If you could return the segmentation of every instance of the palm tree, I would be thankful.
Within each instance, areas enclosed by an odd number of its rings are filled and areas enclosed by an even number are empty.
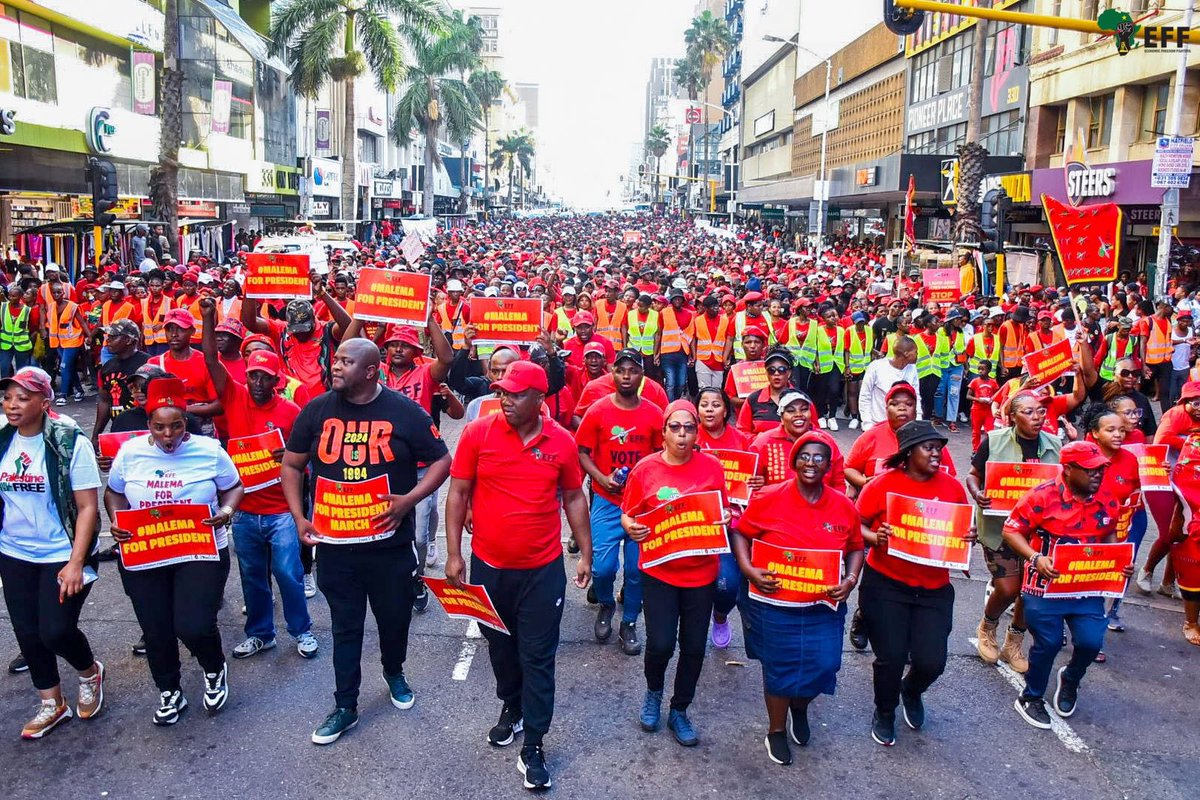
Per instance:
[[[706,96],[711,83],[713,70],[733,46],[733,38],[726,21],[713,15],[712,11],[706,10],[693,19],[691,24],[684,34],[687,56],[697,67],[700,74],[702,92],[692,95],[689,88],[689,97],[694,100],[701,94]],[[706,196],[708,189],[707,179],[709,162],[709,112],[707,102],[703,105],[704,125],[704,169],[702,174],[698,174],[702,181],[703,192],[702,196]]]
[[[646,150],[656,157],[655,178],[655,202],[661,201],[660,183],[661,179],[661,158],[665,153],[670,143],[670,134],[662,125],[656,125],[648,132],[645,143]]]
[[[342,185],[341,190],[342,218],[356,218],[357,126],[354,82],[369,68],[381,90],[391,91],[406,72],[400,35],[393,20],[399,21],[407,31],[429,32],[440,29],[443,23],[436,0],[286,0],[273,14],[269,32],[271,54],[284,54],[292,71],[290,81],[298,95],[315,98],[325,83],[340,82],[343,87]]]
[[[686,91],[689,99],[696,100],[704,89],[704,79],[698,61],[689,56],[675,60],[674,71],[674,77],[677,84]]]
[[[508,199],[510,216],[514,205],[514,182],[518,166],[526,176],[531,172],[532,159],[535,152],[535,147],[531,133],[521,130],[501,138],[497,143],[496,149],[492,151],[492,167],[496,169],[508,168]]]
[[[179,62],[179,29],[178,0],[166,0],[165,15],[163,70],[161,78],[162,94],[162,118],[158,163],[150,172],[149,189],[155,219],[163,222],[171,253],[182,254],[177,244],[178,226],[178,174],[180,165],[178,160],[180,143],[183,137],[182,106],[182,90],[183,78]]]
[[[954,237],[957,243],[970,242],[982,243],[983,234],[979,201],[979,189],[984,173],[988,151],[979,143],[981,126],[984,55],[987,32],[986,19],[975,22],[975,31],[968,99],[968,117],[965,143],[957,148],[959,171],[955,212]]]
[[[490,151],[490,109],[500,98],[506,87],[506,83],[502,75],[494,70],[479,70],[471,73],[468,82],[478,99],[483,117],[484,147],[485,158],[484,163],[486,191],[490,192],[490,161],[486,156]],[[488,217],[488,200],[485,192],[484,213],[484,219]]]
[[[479,58],[483,48],[483,29],[481,19],[476,15],[467,16],[462,10],[455,9],[450,12],[450,23],[453,27],[462,29],[469,47],[476,57],[476,68],[481,65]],[[466,214],[469,207],[468,159],[466,150],[469,145],[469,139],[464,139],[460,153],[460,213]],[[469,80],[465,70],[460,70],[460,79]]]

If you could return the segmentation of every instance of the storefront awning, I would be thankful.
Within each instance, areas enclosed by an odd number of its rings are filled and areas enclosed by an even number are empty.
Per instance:
[[[269,54],[268,41],[251,28],[233,9],[217,0],[198,0],[198,3],[211,13],[252,57],[286,74],[290,74],[290,69],[282,60]]]
[[[798,178],[791,178],[760,185],[740,187],[737,191],[736,198],[740,204],[751,203],[769,203],[789,205],[799,205],[807,203],[814,196],[814,180],[810,175]]]

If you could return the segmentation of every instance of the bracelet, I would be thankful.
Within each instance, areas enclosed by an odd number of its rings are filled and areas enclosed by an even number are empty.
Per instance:
[[[856,585],[858,581],[858,575],[854,573],[851,573],[846,576],[846,580],[850,581],[851,585]]]
[[[234,513],[234,509],[228,506],[223,506],[218,510],[221,514],[227,517],[227,519],[231,519]]]

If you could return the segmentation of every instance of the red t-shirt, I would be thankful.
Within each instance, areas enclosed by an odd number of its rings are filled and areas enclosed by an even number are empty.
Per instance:
[[[178,359],[169,351],[150,359],[149,363],[159,366],[167,372],[179,378],[183,382],[185,389],[184,396],[188,404],[210,402],[218,398],[201,351],[192,348],[189,358],[185,360]]]
[[[491,566],[502,569],[537,569],[560,557],[562,553],[559,491],[581,489],[582,478],[576,445],[569,432],[549,418],[542,418],[543,430],[526,444],[501,413],[474,420],[462,431],[449,472],[453,478],[473,481],[472,501],[473,521],[472,549],[474,554]]]
[[[697,444],[702,449],[720,449],[748,451],[749,441],[747,436],[732,425],[726,424],[723,433],[718,437],[714,437],[705,429],[701,426],[698,432]]]
[[[643,398],[637,408],[628,410],[618,407],[611,397],[605,397],[593,404],[583,416],[574,440],[578,447],[587,449],[599,470],[607,476],[620,467],[634,467],[642,458],[662,448],[663,411],[661,407]],[[598,485],[592,484],[596,495],[616,505],[620,504],[621,498],[606,491]]]
[[[621,498],[621,509],[626,515],[637,516],[681,495],[707,491],[720,491],[723,506],[727,506],[723,467],[713,456],[697,451],[684,465],[667,464],[662,453],[654,453],[642,459],[631,471]],[[643,572],[673,586],[684,587],[703,586],[715,582],[718,572],[718,556],[687,556],[648,568],[642,567]]]
[[[278,320],[266,320],[270,328],[270,335],[276,346],[277,351],[282,352],[284,366],[291,374],[303,383],[312,398],[327,391],[324,381],[324,376],[320,361],[322,329],[318,327],[308,341],[303,342],[292,336],[286,337],[288,341],[287,349],[283,347],[287,324]]]
[[[758,454],[758,472],[764,479],[766,486],[794,479],[796,473],[789,462],[790,451],[795,441],[788,436],[781,425],[759,434],[750,443],[749,450]],[[840,492],[845,492],[844,459],[834,439],[822,431],[814,430],[832,450],[832,462],[824,481],[826,485]]]
[[[616,390],[614,377],[610,374],[606,374],[585,384],[576,404],[574,413],[582,417],[592,404],[603,397],[614,394]],[[644,377],[638,394],[655,405],[664,410],[669,403],[664,387],[652,379]]]
[[[219,356],[219,360],[226,370],[230,377],[239,383],[246,384],[246,360],[240,356],[232,359],[228,359],[223,356]]]
[[[970,393],[974,394],[977,400],[985,400],[990,401],[999,390],[998,382],[991,378],[982,378],[976,377],[968,384],[968,389]]]
[[[794,481],[786,481],[763,489],[753,495],[748,507],[736,524],[736,531],[749,539],[760,539],[766,543],[783,547],[819,550],[838,550],[847,555],[865,549],[858,512],[853,502],[840,492],[824,491],[817,503],[811,504],[801,495]]]
[[[295,421],[300,412],[298,405],[277,395],[262,407],[252,400],[246,385],[228,379],[221,399],[224,409],[224,418],[230,439],[254,435],[277,429],[281,430],[285,443],[289,437]],[[289,513],[289,508],[283,493],[281,483],[246,493],[239,509],[248,513],[267,515]]]
[[[887,496],[890,492],[916,498],[964,504],[968,502],[964,487],[953,477],[940,472],[927,481],[916,481],[908,477],[902,469],[891,469],[867,483],[858,496],[857,504],[862,523],[876,531],[885,520]],[[929,589],[941,588],[950,582],[948,569],[913,563],[894,556],[878,547],[871,547],[866,562],[875,570],[895,580],[911,586]]]
[[[431,363],[423,363],[401,373],[394,373],[389,366],[384,368],[383,372],[387,387],[397,391],[422,406],[427,413],[432,414],[432,403],[436,388],[431,375]]]
[[[873,426],[870,430],[860,435],[855,441],[845,460],[845,467],[860,471],[868,478],[885,471],[879,462],[888,458],[899,451],[898,439],[895,432],[887,423]],[[953,477],[957,474],[949,449],[944,447],[942,451],[942,469]]]

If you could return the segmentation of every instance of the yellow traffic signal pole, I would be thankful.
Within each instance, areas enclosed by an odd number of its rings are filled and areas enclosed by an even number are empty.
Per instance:
[[[103,245],[103,226],[93,226],[94,248],[94,265],[99,269],[101,257],[101,252]]]
[[[1097,22],[1031,13],[961,5],[933,0],[894,0],[894,6],[920,11],[946,13],[967,17],[1069,30],[1096,35],[1112,35],[1113,31],[1101,28]],[[1186,32],[1186,41],[1191,44],[1200,44],[1200,29],[1191,29]]]

